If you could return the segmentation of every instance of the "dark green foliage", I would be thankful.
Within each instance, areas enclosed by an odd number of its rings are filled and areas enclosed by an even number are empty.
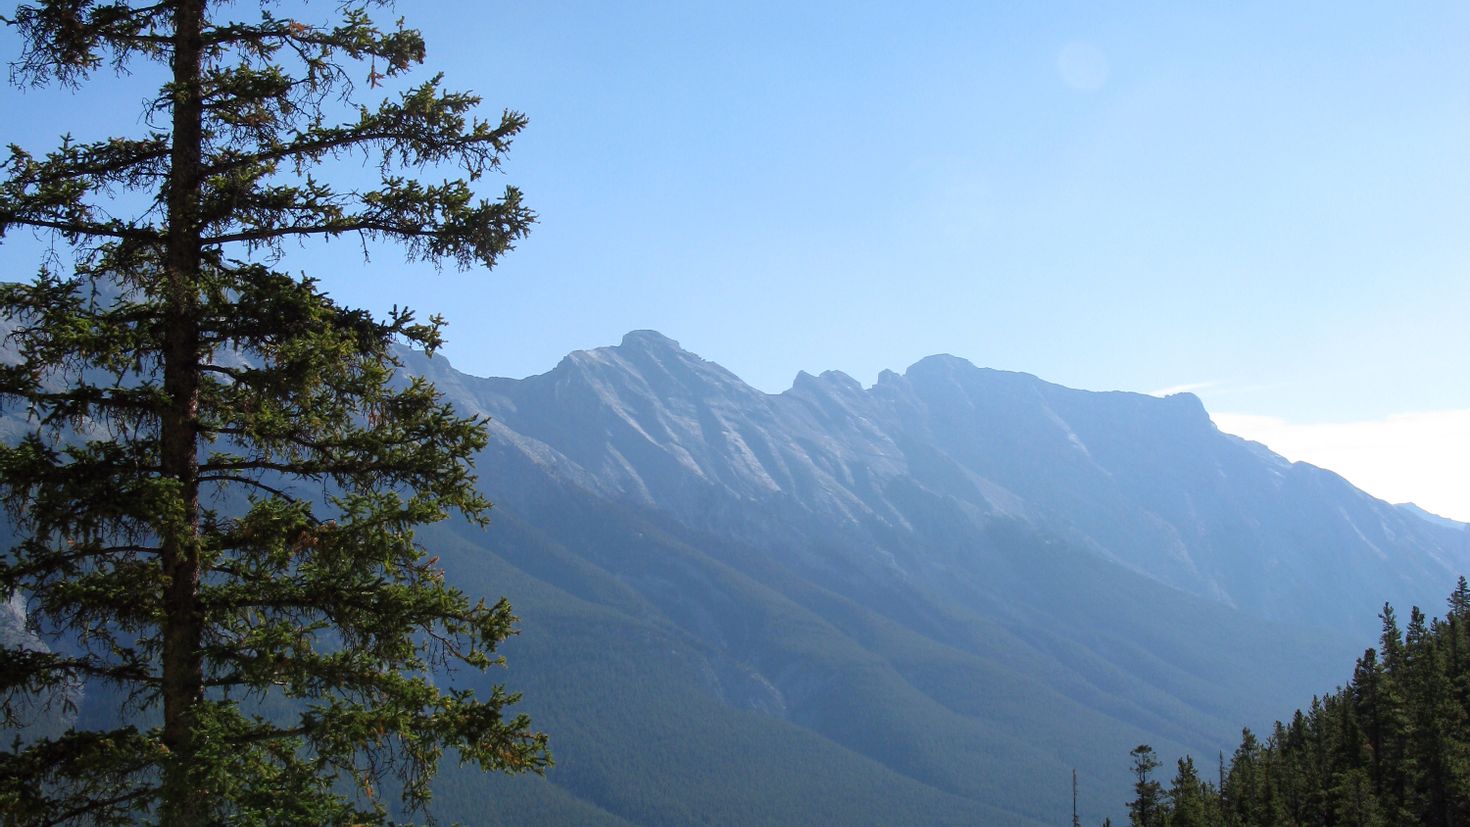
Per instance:
[[[1199,781],[1190,759],[1183,759],[1159,822],[1143,820],[1152,809],[1153,789],[1146,784],[1152,751],[1143,745],[1132,753],[1138,781],[1130,808],[1136,824],[1222,824],[1250,827],[1273,825],[1316,825],[1320,827],[1370,827],[1406,824],[1454,827],[1470,824],[1470,702],[1467,635],[1470,631],[1470,590],[1463,576],[1449,600],[1449,612],[1443,619],[1430,621],[1416,606],[1402,632],[1392,607],[1384,606],[1379,650],[1368,649],[1356,664],[1351,684],[1295,713],[1289,725],[1278,722],[1264,743],[1246,729],[1218,791]]]
[[[496,646],[515,631],[508,603],[472,599],[450,585],[413,530],[457,512],[481,523],[488,504],[475,489],[470,459],[485,445],[484,421],[458,416],[427,381],[398,381],[394,346],[438,347],[441,325],[396,309],[386,320],[334,304],[312,281],[275,270],[285,239],[349,235],[399,242],[420,259],[490,266],[534,220],[512,188],[496,201],[476,201],[463,180],[426,185],[394,171],[447,165],[472,179],[491,169],[525,120],[511,112],[492,124],[471,117],[477,99],[423,83],[339,126],[327,122],[324,102],[351,95],[354,66],[375,86],[423,61],[425,45],[414,30],[375,28],[366,2],[342,4],[336,25],[310,24],[264,12],[252,22],[232,21],[230,5],[184,0],[153,5],[49,0],[19,6],[8,20],[24,42],[14,77],[23,84],[80,83],[104,63],[161,62],[172,73],[143,120],[165,127],[138,138],[63,144],[42,158],[12,146],[0,187],[0,234],[25,229],[52,234],[75,252],[71,273],[45,266],[33,283],[0,287],[0,311],[18,360],[0,369],[0,396],[8,410],[28,416],[28,434],[0,450],[0,495],[20,538],[0,559],[0,595],[21,594],[37,644],[0,647],[0,709],[9,728],[36,702],[86,683],[125,699],[111,729],[28,735],[0,753],[0,814],[6,823],[356,823],[388,819],[385,782],[414,810],[427,802],[430,779],[446,749],[487,770],[539,770],[547,764],[544,738],[505,708],[517,699],[498,686],[458,689],[440,668],[457,664],[481,671],[498,662]],[[378,162],[378,186],[339,191],[311,176],[320,162],[351,153]]]
[[[1135,799],[1129,804],[1130,822],[1135,827],[1163,827],[1164,792],[1160,783],[1152,778],[1152,774],[1161,764],[1152,748],[1147,745],[1140,745],[1130,752],[1133,759],[1132,770],[1136,779],[1134,787]]]
[[[1187,756],[1179,760],[1177,772],[1167,792],[1168,808],[1171,813],[1169,823],[1172,827],[1206,827],[1219,821],[1218,796],[1213,787],[1199,777],[1192,759]]]

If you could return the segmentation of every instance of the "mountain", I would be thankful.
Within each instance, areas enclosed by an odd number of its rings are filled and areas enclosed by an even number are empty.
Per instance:
[[[1463,531],[1469,526],[1465,523],[1440,516],[1426,510],[1411,502],[1396,504],[1397,508],[1403,511],[1440,526],[1449,528],[1459,531]]]
[[[790,391],[768,396],[652,331],[637,331],[616,347],[573,353],[550,373],[518,381],[453,379],[462,403],[495,417],[501,451],[515,451],[588,493],[657,510],[691,528],[759,544],[779,541],[803,553],[805,566],[860,566],[871,575],[885,571],[963,592],[974,587],[962,548],[984,527],[1018,522],[1164,583],[1264,618],[1326,626],[1369,627],[1384,600],[1410,602],[1445,592],[1470,552],[1470,536],[1456,523],[1428,521],[1368,496],[1329,471],[1285,460],[1261,446],[1219,432],[1191,393],[1166,397],[1070,390],[1023,374],[981,369],[953,356],[930,356],[900,375],[886,371],[869,390],[839,372],[798,376]]]
[[[1068,816],[1070,769],[1080,770],[1084,811],[1097,821],[1126,797],[1126,751],[1147,741],[1167,756],[1229,748],[1243,723],[1261,727],[1314,691],[1347,679],[1359,639],[1383,603],[1436,605],[1470,555],[1466,534],[1370,498],[1331,472],[1287,460],[1216,429],[1196,397],[1074,391],[1022,374],[981,369],[953,356],[932,356],[867,388],[841,373],[801,374],[788,392],[767,395],[657,333],[639,330],[615,347],[572,353],[550,372],[522,380],[469,378],[442,361],[407,357],[463,409],[492,416],[493,441],[480,463],[498,517],[487,535],[456,533],[455,570],[463,583],[510,596],[524,619],[524,637],[508,648],[509,680],[554,739],[559,766],[544,785],[492,780],[507,823],[552,822],[550,800],[632,823],[1058,823]]]
[[[489,598],[508,595],[522,619],[522,634],[502,647],[510,668],[485,677],[525,694],[521,706],[551,737],[557,765],[545,779],[484,776],[447,764],[437,783],[436,811],[444,821],[505,825],[870,824],[1033,825],[1067,823],[1075,767],[1085,823],[1120,817],[1129,790],[1128,751],[1148,742],[1165,758],[1233,749],[1243,724],[1259,729],[1324,687],[1344,683],[1381,603],[1438,605],[1470,555],[1466,531],[1372,499],[1334,475],[1217,431],[1196,397],[1074,391],[1022,374],[981,369],[953,356],[932,356],[867,388],[841,373],[801,374],[787,392],[767,395],[660,334],[639,330],[614,347],[572,353],[548,373],[519,380],[465,376],[442,359],[404,353],[405,370],[428,375],[461,411],[491,416],[492,441],[477,461],[483,487],[497,503],[489,530],[448,522],[420,532],[460,589]],[[83,724],[108,720],[117,699],[88,685],[76,713]],[[18,633],[18,618],[0,614],[0,633]]]

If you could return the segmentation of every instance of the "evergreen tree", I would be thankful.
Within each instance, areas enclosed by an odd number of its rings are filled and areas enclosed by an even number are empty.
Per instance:
[[[1449,609],[1444,621],[1446,671],[1457,703],[1463,708],[1470,708],[1470,586],[1464,577],[1460,577],[1455,590],[1448,599]],[[1462,738],[1470,734],[1462,730],[1459,734]],[[1462,722],[1462,728],[1468,722]]]
[[[1401,664],[1403,653],[1403,635],[1397,623],[1395,610],[1390,604],[1385,603],[1380,614],[1381,625],[1380,646],[1381,658],[1386,669],[1392,671],[1398,669]]]
[[[1446,738],[1445,756],[1449,806],[1445,822],[1456,825],[1470,825],[1470,585],[1462,575],[1448,601],[1449,610],[1438,630],[1442,653],[1445,678],[1454,714],[1443,729]]]
[[[1263,748],[1258,739],[1249,728],[1243,728],[1241,742],[1232,758],[1222,793],[1227,803],[1228,817],[1233,824],[1254,825],[1263,823],[1266,802],[1263,763]]]
[[[137,715],[111,729],[18,740],[0,753],[0,822],[27,823],[344,824],[387,819],[380,784],[394,783],[410,811],[427,803],[429,781],[446,749],[491,771],[538,771],[548,763],[544,737],[506,709],[516,698],[497,686],[478,695],[447,682],[440,666],[490,667],[515,621],[507,604],[473,600],[451,587],[412,529],[457,512],[480,522],[488,505],[475,490],[471,459],[485,442],[484,422],[458,416],[426,382],[395,379],[394,346],[439,347],[441,323],[398,310],[383,319],[335,304],[310,281],[281,271],[285,241],[343,236],[402,243],[412,258],[491,267],[534,220],[512,187],[494,200],[479,200],[465,180],[425,183],[400,171],[449,167],[472,180],[494,169],[525,119],[513,112],[489,122],[474,117],[475,97],[443,90],[436,77],[334,125],[328,117],[354,94],[354,75],[373,87],[393,82],[425,57],[418,32],[374,25],[371,0],[330,4],[340,19],[324,25],[262,11],[257,19],[232,19],[244,8],[207,0],[148,3],[36,0],[6,19],[24,44],[12,76],[23,85],[77,85],[99,70],[159,62],[168,76],[141,122],[161,126],[140,136],[62,145],[41,157],[12,146],[0,184],[0,237],[20,229],[48,233],[75,253],[66,273],[44,265],[34,282],[0,288],[0,307],[18,357],[0,369],[0,400],[30,416],[31,433],[0,452],[0,495],[22,539],[0,559],[0,593],[24,597],[30,623],[52,649],[0,649],[0,694],[6,726],[15,726],[27,700],[81,684],[111,684]],[[313,169],[342,156],[369,160],[381,174],[375,185],[341,190],[315,177]]]
[[[1376,762],[1375,787],[1389,817],[1413,819],[1405,807],[1415,770],[1410,751],[1410,722],[1402,685],[1406,677],[1404,640],[1392,607],[1386,603],[1381,614],[1382,630],[1380,641],[1381,668],[1369,677],[1375,679],[1376,709],[1376,744],[1374,751]]]
[[[1330,792],[1330,798],[1333,803],[1332,812],[1335,823],[1348,827],[1382,827],[1387,824],[1382,814],[1378,801],[1373,792],[1372,781],[1367,771],[1362,768],[1354,768],[1339,774]]]
[[[1360,722],[1365,735],[1369,765],[1375,795],[1384,795],[1388,789],[1388,766],[1385,759],[1391,752],[1390,745],[1398,740],[1398,731],[1401,714],[1396,690],[1386,682],[1384,668],[1378,659],[1376,650],[1368,648],[1356,664],[1352,684],[1351,708],[1356,710],[1356,719]],[[1345,732],[1342,746],[1351,752],[1346,757],[1349,767],[1354,756],[1352,743]]]
[[[1135,798],[1128,806],[1131,824],[1135,827],[1163,827],[1165,814],[1164,791],[1161,784],[1152,778],[1153,771],[1159,767],[1160,763],[1153,749],[1148,744],[1141,744],[1130,752],[1133,759],[1132,770],[1135,776]]]
[[[1168,791],[1171,814],[1169,821],[1170,827],[1206,827],[1217,823],[1212,802],[1217,797],[1212,789],[1199,776],[1191,757],[1186,756],[1178,760],[1177,771]]]

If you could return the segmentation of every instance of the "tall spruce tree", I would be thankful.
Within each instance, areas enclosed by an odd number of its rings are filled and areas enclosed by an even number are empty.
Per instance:
[[[450,683],[438,666],[488,667],[515,622],[507,603],[471,599],[450,586],[412,529],[458,512],[480,522],[488,505],[475,490],[471,459],[485,442],[484,422],[460,417],[424,381],[395,379],[394,346],[439,347],[441,323],[396,310],[384,319],[334,303],[312,280],[283,272],[287,242],[339,236],[400,243],[416,259],[488,268],[534,221],[513,187],[486,201],[467,183],[494,169],[525,119],[515,112],[487,122],[474,117],[477,98],[399,77],[424,60],[424,42],[414,30],[373,24],[373,0],[325,4],[335,22],[321,24],[267,2],[261,11],[210,0],[43,0],[19,5],[6,20],[24,44],[11,75],[17,84],[76,86],[98,71],[129,71],[138,61],[160,64],[168,76],[143,117],[145,135],[62,145],[39,157],[12,146],[0,184],[0,236],[26,230],[50,235],[73,254],[27,283],[0,287],[0,306],[15,358],[0,368],[0,396],[10,413],[28,415],[28,434],[0,451],[0,494],[21,539],[0,558],[0,593],[22,597],[32,630],[51,646],[11,646],[0,651],[0,694],[6,726],[15,726],[27,700],[105,684],[127,702],[115,728],[17,740],[0,751],[0,820],[6,823],[329,824],[383,821],[394,807],[421,808],[445,750],[492,771],[540,771],[548,762],[544,737],[507,708],[516,698],[499,687],[477,696]],[[324,163],[365,158],[379,174],[370,186],[342,188],[317,178]],[[404,91],[374,106],[357,105],[355,91],[400,83]],[[383,802],[385,781],[401,790],[401,806]],[[425,183],[419,176],[446,167],[450,180]]]
[[[1167,792],[1169,814],[1168,823],[1171,827],[1207,827],[1219,823],[1219,813],[1215,811],[1218,793],[1199,777],[1192,758],[1186,756],[1178,760],[1176,774]]]

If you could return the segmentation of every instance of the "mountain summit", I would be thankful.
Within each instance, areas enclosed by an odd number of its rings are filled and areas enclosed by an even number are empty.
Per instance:
[[[1316,691],[1344,680],[1383,603],[1435,605],[1468,560],[1466,530],[1372,499],[1327,470],[1296,463],[1216,429],[1197,397],[1083,392],[941,354],[865,386],[840,372],[800,373],[789,390],[767,395],[654,331],[633,331],[616,346],[571,353],[548,373],[519,380],[468,378],[439,360],[406,357],[464,409],[492,416],[492,440],[479,465],[496,509],[490,533],[426,534],[464,587],[509,596],[525,621],[523,637],[507,648],[515,684],[553,738],[559,767],[540,788],[477,780],[477,795],[505,802],[507,823],[892,823],[1033,825],[1066,821],[1066,783],[1077,768],[1085,819],[1096,824],[1128,796],[1127,751],[1146,741],[1166,757],[1233,749],[1243,723],[1260,729]]]
[[[815,567],[875,567],[956,587],[955,577],[989,579],[984,567],[969,571],[972,540],[996,525],[1019,523],[1174,587],[1271,619],[1362,628],[1385,600],[1410,602],[1441,593],[1470,557],[1470,533],[1431,522],[1365,495],[1328,470],[1293,462],[1216,429],[1197,396],[1074,391],[1026,374],[984,369],[948,354],[926,357],[900,375],[885,371],[870,389],[841,373],[799,374],[790,390],[765,395],[655,331],[633,331],[618,346],[572,353],[551,372],[524,380],[488,380],[497,392],[479,401],[484,412],[590,490],[667,513],[691,529],[802,548]]]

